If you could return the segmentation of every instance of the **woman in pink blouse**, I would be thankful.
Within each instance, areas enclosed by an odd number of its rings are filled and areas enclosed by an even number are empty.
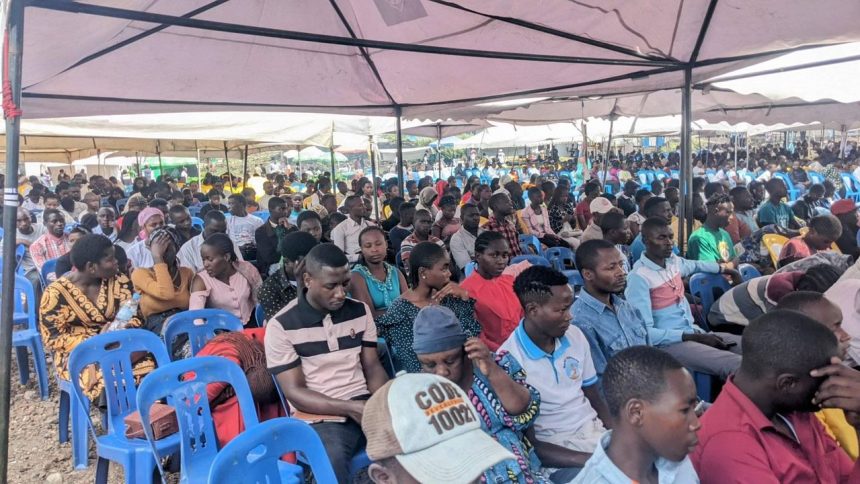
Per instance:
[[[223,309],[237,316],[243,323],[247,323],[254,312],[256,304],[256,292],[263,283],[256,268],[250,263],[237,260],[231,239],[225,234],[212,234],[205,241],[200,248],[204,270],[198,273],[192,281],[189,305],[190,310],[209,308]]]
[[[542,244],[548,247],[563,246],[561,247],[571,248],[570,244],[555,234],[550,224],[548,210],[543,204],[543,193],[539,187],[533,187],[528,189],[528,196],[530,203],[526,208],[522,210],[522,217],[531,234],[536,236]]]

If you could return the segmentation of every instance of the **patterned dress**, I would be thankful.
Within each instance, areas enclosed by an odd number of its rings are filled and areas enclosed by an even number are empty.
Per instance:
[[[530,394],[529,404],[521,414],[511,415],[505,410],[498,396],[490,385],[488,380],[477,368],[473,370],[474,381],[468,393],[469,398],[477,410],[483,429],[514,455],[515,459],[506,460],[495,465],[483,474],[480,482],[497,483],[550,483],[550,479],[541,472],[541,464],[532,445],[524,435],[527,428],[532,425],[539,413],[540,395],[538,391],[526,383],[526,373],[517,360],[506,351],[500,351],[494,355],[496,363],[517,383],[527,388]]]
[[[103,327],[113,321],[122,303],[131,298],[133,289],[130,281],[125,275],[119,275],[111,279],[102,281],[96,303],[91,302],[87,295],[66,277],[61,277],[46,288],[41,300],[40,313],[40,329],[43,341],[46,347],[53,352],[53,357],[58,375],[65,380],[69,380],[68,365],[69,355],[76,346],[87,339],[100,333]],[[87,397],[93,399],[99,396],[103,389],[103,381],[101,373],[91,366],[81,374],[81,387]],[[155,368],[153,360],[148,357],[135,363],[133,373],[138,380]],[[129,322],[128,328],[141,327],[141,319],[136,317]]]
[[[396,370],[404,370],[410,373],[416,373],[421,371],[420,364],[412,348],[413,340],[413,323],[421,308],[400,296],[391,305],[386,312],[377,322],[378,335],[385,339],[392,353]],[[464,331],[470,336],[478,336],[481,329],[475,318],[474,311],[475,300],[471,299],[467,301],[451,296],[446,296],[440,304],[452,310],[459,320]]]

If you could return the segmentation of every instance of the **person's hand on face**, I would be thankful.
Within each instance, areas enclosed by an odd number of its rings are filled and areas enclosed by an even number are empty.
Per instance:
[[[464,344],[464,348],[466,355],[471,361],[474,366],[485,376],[489,376],[492,371],[498,368],[494,360],[493,354],[484,343],[479,338],[471,337]]]
[[[850,424],[856,428],[860,428],[860,372],[841,364],[841,360],[837,357],[832,357],[830,365],[810,371],[811,376],[817,378],[824,378],[813,399],[813,403],[824,408],[840,408],[844,410],[846,418]]]
[[[150,249],[152,253],[153,258],[155,262],[163,262],[163,258],[168,248],[170,242],[167,233],[160,233],[150,244]]]

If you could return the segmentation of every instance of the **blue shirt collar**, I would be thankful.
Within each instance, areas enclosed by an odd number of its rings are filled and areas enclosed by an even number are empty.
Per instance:
[[[602,302],[598,300],[587,292],[584,288],[578,293],[577,299],[587,306],[591,308],[600,314],[604,313],[604,310],[609,308]],[[617,296],[613,294],[614,295],[610,295],[611,300],[614,306],[615,305]]]
[[[570,343],[566,337],[557,338],[555,344],[556,347],[552,354],[548,354],[535,343],[531,339],[526,332],[524,328],[524,319],[521,320],[514,333],[518,343],[528,358],[534,360],[538,360],[544,358],[556,359],[560,356],[570,347]]]
[[[642,264],[652,270],[659,271],[666,270],[674,264],[674,258],[677,257],[674,253],[669,257],[665,259],[665,268],[658,265],[653,261],[643,252],[640,258]]]
[[[601,475],[611,482],[626,482],[630,480],[611,460],[606,453],[612,437],[612,430],[608,430],[601,436],[599,444],[595,449],[590,460],[594,460]],[[658,472],[658,478],[660,483],[672,483],[676,481],[681,470],[685,462],[690,457],[685,457],[684,461],[674,462],[661,457],[658,457],[654,464]]]

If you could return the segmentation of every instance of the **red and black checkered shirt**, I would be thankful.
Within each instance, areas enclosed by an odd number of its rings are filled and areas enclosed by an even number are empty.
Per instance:
[[[519,235],[516,226],[506,219],[499,220],[495,216],[491,216],[482,228],[486,230],[500,233],[505,237],[509,244],[512,258],[523,254],[519,243]]]

